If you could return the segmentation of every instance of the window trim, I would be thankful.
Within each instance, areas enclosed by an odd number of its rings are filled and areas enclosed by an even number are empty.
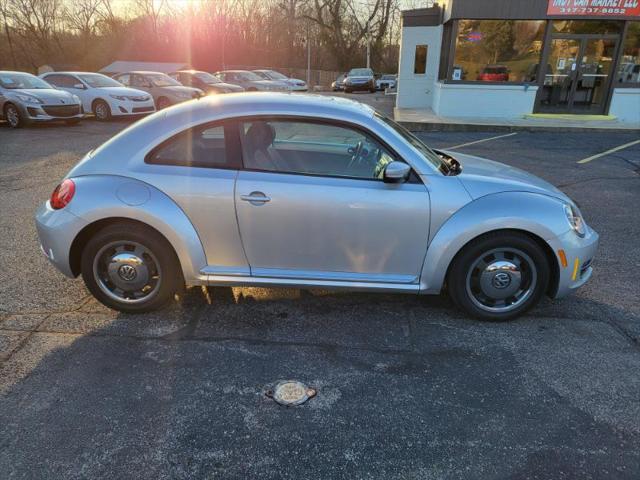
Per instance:
[[[196,125],[180,131],[166,139],[151,149],[144,157],[144,164],[149,165],[164,167],[200,168],[210,170],[230,170],[239,171],[243,166],[241,157],[240,140],[234,127],[235,122],[225,119],[221,119]],[[223,126],[224,135],[225,151],[227,161],[224,166],[214,166],[194,165],[167,163],[157,163],[152,160],[159,151],[174,141],[187,134],[218,127]]]
[[[293,175],[320,178],[330,178],[346,180],[355,180],[384,183],[383,179],[322,174],[299,172],[279,171],[250,168],[246,167],[240,136],[240,127],[242,123],[254,121],[301,121],[304,123],[314,123],[353,129],[369,136],[382,145],[392,157],[394,161],[400,161],[410,166],[411,170],[409,178],[406,183],[414,184],[417,183],[422,184],[423,183],[419,176],[411,165],[402,158],[391,146],[372,131],[360,125],[352,123],[348,121],[300,115],[288,114],[262,114],[237,117],[232,118],[235,124],[235,134],[240,148],[239,152],[242,163],[242,171],[265,173],[281,175]]]

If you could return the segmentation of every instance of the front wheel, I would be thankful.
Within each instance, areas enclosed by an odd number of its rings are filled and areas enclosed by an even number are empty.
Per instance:
[[[82,276],[89,291],[102,303],[108,307],[127,313],[141,313],[156,310],[171,300],[184,283],[178,259],[170,245],[163,237],[153,230],[140,225],[122,224],[114,224],[102,229],[88,242],[83,251],[81,261]]]
[[[97,100],[93,107],[94,115],[97,120],[102,122],[107,121],[111,119],[111,110],[109,105],[105,101],[101,100]]]
[[[547,289],[550,277],[550,268],[545,253],[538,243],[527,235],[514,232],[505,233],[498,232],[485,235],[475,240],[465,247],[454,259],[447,278],[447,283],[450,295],[459,308],[480,319],[491,321],[504,321],[512,319],[524,313],[537,304]]]
[[[7,122],[11,128],[20,128],[24,126],[25,122],[17,107],[12,104],[6,104],[4,111],[4,116]]]

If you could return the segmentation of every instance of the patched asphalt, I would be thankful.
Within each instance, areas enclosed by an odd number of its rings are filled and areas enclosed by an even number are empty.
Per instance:
[[[0,478],[139,479],[235,478],[580,479],[640,479],[640,285],[637,272],[640,265],[640,144],[583,165],[576,161],[636,139],[635,133],[525,133],[458,149],[527,169],[559,186],[579,203],[587,220],[602,236],[592,281],[574,295],[561,301],[546,300],[522,319],[505,324],[485,324],[466,318],[445,298],[246,288],[192,289],[166,310],[136,317],[107,310],[90,297],[80,279],[68,280],[52,268],[39,251],[32,214],[77,159],[127,125],[121,122],[104,124],[88,121],[76,127],[48,126],[13,131],[0,124],[0,192],[3,207],[0,221]],[[280,407],[264,395],[278,380],[297,379],[318,389],[318,396],[295,408]],[[420,134],[432,146],[445,148],[501,134],[465,132]]]

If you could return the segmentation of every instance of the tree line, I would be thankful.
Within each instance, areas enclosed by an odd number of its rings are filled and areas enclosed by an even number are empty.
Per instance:
[[[393,72],[397,70],[400,29],[400,4],[407,5],[400,0],[76,0],[0,0],[0,69],[15,69],[35,72],[40,65],[96,71],[115,60],[186,62],[202,70],[212,71],[239,65],[303,68],[307,66],[307,46],[309,41],[313,69],[342,71],[366,65],[366,44],[370,46],[371,65],[376,71]]]

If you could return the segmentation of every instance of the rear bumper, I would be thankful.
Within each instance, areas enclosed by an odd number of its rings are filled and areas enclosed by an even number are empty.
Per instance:
[[[559,269],[559,274],[558,285],[556,291],[551,293],[553,298],[561,298],[566,296],[581,287],[589,281],[593,273],[593,261],[596,254],[599,242],[599,235],[587,225],[587,230],[583,239],[571,231],[570,231],[548,242],[553,248],[558,261]],[[564,251],[567,262],[566,266],[563,265],[559,255],[560,249]]]
[[[70,264],[70,251],[72,243],[78,234],[88,223],[64,209],[60,210],[52,210],[48,201],[37,209],[35,218],[37,231],[40,242],[40,249],[47,258],[60,272],[69,277],[75,277]]]

